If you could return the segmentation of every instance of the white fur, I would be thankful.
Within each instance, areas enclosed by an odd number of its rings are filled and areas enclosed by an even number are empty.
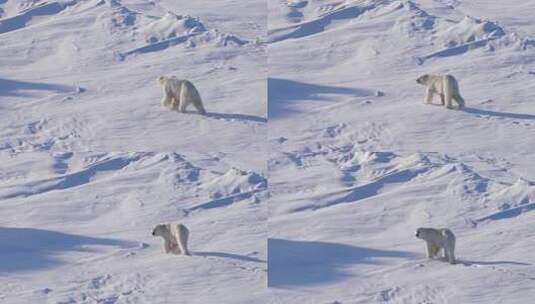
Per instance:
[[[440,250],[443,249],[445,258],[452,264],[455,264],[455,257],[454,253],[455,247],[455,237],[451,230],[445,228],[441,229],[427,228],[418,228],[417,230],[416,237],[422,239],[426,242],[428,258],[432,258],[437,256]]]
[[[450,109],[453,108],[452,99],[456,101],[460,109],[465,106],[465,100],[461,97],[458,82],[453,76],[449,75],[429,75],[427,74],[422,76],[417,79],[417,83],[427,86],[427,89],[425,101],[427,103],[432,103],[433,97],[436,94],[440,96],[441,100],[441,104],[445,106]]]
[[[158,78],[158,82],[162,85],[164,95],[161,102],[163,106],[176,111],[185,112],[187,107],[192,103],[201,114],[207,114],[203,106],[201,98],[199,93],[195,87],[190,81],[178,79],[174,76],[170,77],[162,76]]]
[[[189,235],[189,231],[185,225],[181,224],[159,224],[153,229],[152,234],[154,236],[161,236],[164,240],[164,244],[163,248],[165,253],[169,253],[190,255],[187,246],[188,239]]]

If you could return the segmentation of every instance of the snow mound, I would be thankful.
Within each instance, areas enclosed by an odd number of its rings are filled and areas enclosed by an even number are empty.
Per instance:
[[[218,199],[219,198],[244,193],[253,193],[261,190],[265,190],[267,186],[267,179],[260,174],[250,171],[244,171],[236,168],[232,168],[224,174],[205,185],[205,189],[210,193],[210,197]]]
[[[0,199],[7,199],[21,197],[27,197],[35,195],[40,195],[52,191],[67,190],[71,188],[82,186],[90,182],[98,176],[103,175],[112,174],[124,169],[133,163],[144,157],[145,153],[132,153],[129,155],[115,155],[112,153],[109,154],[97,155],[88,159],[84,159],[85,164],[83,168],[74,172],[63,174],[57,177],[42,179],[30,182],[22,187],[12,186],[1,189],[0,194]]]
[[[20,12],[18,15],[1,20],[0,21],[0,34],[20,29],[25,27],[36,17],[53,15],[57,14],[61,12],[68,7],[76,3],[76,1],[55,1],[51,2],[45,2],[35,5],[32,1],[32,5],[28,8]]]
[[[376,8],[377,4],[373,3],[373,1],[367,1],[364,3],[352,4],[342,3],[331,7],[327,10],[321,10],[318,16],[313,19],[302,22],[298,24],[280,28],[273,29],[268,31],[268,43],[274,43],[289,39],[296,39],[306,37],[324,32],[331,27],[332,24],[342,20],[351,20],[357,18],[369,10]],[[292,13],[295,15],[295,5]]]
[[[154,43],[173,38],[190,35],[198,34],[206,32],[206,28],[200,21],[198,18],[194,18],[190,16],[183,16],[177,15],[171,12],[167,12],[164,16],[138,29],[138,31],[145,41],[149,43]]]
[[[127,51],[122,53],[123,58],[130,55],[149,53],[164,50],[174,45],[182,44],[190,48],[202,45],[209,45],[217,47],[238,46],[243,46],[249,42],[235,35],[221,32],[217,29],[209,29],[199,20],[201,19],[186,15],[178,15],[168,11],[162,18],[146,16],[144,19],[149,21],[135,30],[134,34],[135,40],[143,40],[144,45]]]
[[[440,31],[435,35],[437,36],[436,40],[441,43],[445,47],[455,47],[464,44],[476,41],[491,40],[496,39],[505,35],[505,31],[499,26],[497,24],[490,21],[485,21],[467,16],[465,16],[460,22],[442,31]]]
[[[523,179],[518,179],[515,183],[492,195],[488,199],[492,204],[496,206],[496,212],[481,218],[478,220],[479,222],[497,220],[501,220],[516,217],[530,211],[535,211],[535,183],[530,182]]]
[[[436,26],[437,21],[437,17],[433,16],[429,14],[412,1],[396,1],[391,4],[384,5],[383,7],[379,7],[377,15],[383,18],[390,18],[390,14],[396,14],[396,20],[392,28],[392,32],[402,32],[409,36],[412,36],[416,33],[430,31]]]
[[[189,187],[198,183],[201,175],[201,169],[193,164],[187,160],[181,155],[176,153],[175,153],[166,154],[160,155],[163,161],[171,162],[173,165],[168,166],[161,171],[159,180],[165,184],[171,185],[175,189],[181,189]]]

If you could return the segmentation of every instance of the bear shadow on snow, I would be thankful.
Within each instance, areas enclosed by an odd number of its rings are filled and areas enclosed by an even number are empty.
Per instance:
[[[409,258],[414,255],[405,251],[382,250],[328,242],[314,241],[299,241],[269,238],[268,241],[268,287],[285,287],[301,285],[310,285],[336,282],[352,276],[353,275],[343,269],[354,264],[381,264],[381,258]]]
[[[461,110],[468,113],[477,115],[490,116],[501,118],[519,119],[524,120],[535,120],[535,115],[517,113],[501,112],[492,111],[479,109],[469,107],[465,107]]]
[[[244,122],[267,123],[267,119],[263,117],[252,115],[245,114],[229,113],[223,113],[213,112],[207,111],[204,115],[204,116],[216,119],[227,120],[235,120],[243,122]],[[183,113],[186,114],[192,114],[203,115],[198,112],[199,111],[193,110],[187,110]]]
[[[122,248],[130,248],[136,245],[132,242],[112,239],[90,237],[40,229],[28,228],[16,228],[0,227],[0,239],[2,243],[0,250],[0,273],[4,273],[44,269],[59,266],[64,263],[59,257],[62,253],[71,251],[84,252],[91,252],[95,251],[89,246],[110,246]]]
[[[207,111],[206,116],[218,119],[231,120],[236,120],[244,122],[247,121],[252,122],[263,123],[267,123],[267,119],[263,117],[251,115],[243,114],[218,113],[214,112],[208,112]]]
[[[40,83],[11,80],[0,78],[0,96],[8,96],[27,97],[31,95],[23,91],[50,91],[58,93],[63,93],[72,92],[76,89],[70,86],[56,84]]]
[[[193,255],[207,257],[212,257],[225,258],[238,260],[246,262],[266,263],[266,261],[261,259],[256,258],[244,255],[240,255],[236,254],[219,252],[205,252],[199,251],[197,252],[192,252]]]
[[[532,264],[522,262],[508,261],[481,261],[461,260],[457,259],[457,262],[466,266],[479,265],[483,266],[490,265],[508,265],[527,266],[532,266]]]
[[[374,91],[365,89],[319,85],[278,78],[268,78],[268,118],[280,118],[298,112],[292,109],[292,105],[297,102],[309,100],[324,101],[329,101],[329,99],[322,95],[348,95],[356,97],[365,97],[374,95]]]

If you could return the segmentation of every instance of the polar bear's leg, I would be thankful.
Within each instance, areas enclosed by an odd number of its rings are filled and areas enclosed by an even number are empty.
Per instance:
[[[201,114],[206,114],[206,111],[203,106],[201,97],[198,91],[192,83],[188,81],[188,82],[185,83],[185,86],[187,86],[189,100],[195,107],[199,112]]]
[[[450,261],[452,261],[450,249],[448,248],[444,248],[444,255],[447,261],[448,260],[451,264],[452,262]]]
[[[199,100],[201,99],[197,100],[193,103],[195,107],[199,112],[199,113],[204,115],[206,114],[206,110],[204,108],[201,100]]]
[[[441,105],[445,105],[445,99],[444,94],[440,94],[441,101]]]
[[[166,254],[170,252],[172,248],[172,244],[171,244],[170,240],[166,239],[164,241],[164,251]]]
[[[178,255],[182,253],[182,252],[178,244],[173,243],[172,246],[172,251],[171,249],[172,253],[173,253]]]
[[[449,254],[448,259],[451,264],[455,264],[456,262],[454,253],[454,249],[452,249],[454,248],[450,249],[450,253]]]
[[[162,106],[166,107],[170,107],[168,106],[171,105],[172,102],[172,98],[166,93],[162,99],[161,102]]]
[[[455,247],[455,242],[454,240],[450,240],[447,247],[445,249],[444,247],[445,253],[445,255],[450,264],[455,264],[455,257],[454,253]]]
[[[179,111],[183,113],[185,112],[187,107],[191,102],[189,91],[187,86],[183,81],[181,84],[180,100]]]
[[[175,227],[175,235],[177,240],[177,244],[181,251],[184,255],[190,255],[190,254],[187,248],[187,244],[189,235],[189,231],[188,230],[185,226],[181,224],[177,224]]]
[[[455,89],[455,81],[451,76],[447,75],[443,77],[442,82],[442,89],[444,96],[445,101],[447,109],[451,109],[453,108],[452,104],[452,100]]]
[[[433,248],[433,256],[436,257],[437,257],[441,248],[438,246],[434,245]]]
[[[180,99],[177,99],[175,96],[174,98],[173,96],[172,101],[170,105],[170,109],[173,110],[178,111],[180,102]]]
[[[444,93],[444,97],[446,105],[446,106],[448,109],[452,109],[453,108],[452,103],[452,97],[451,93],[447,88]]]
[[[432,88],[427,88],[426,94],[425,103],[429,104],[432,103],[434,91]]]
[[[429,242],[426,243],[427,248],[427,252],[428,258],[433,258],[434,254],[434,245],[433,245]]]
[[[465,106],[465,102],[464,100],[458,92],[457,93],[453,95],[453,97],[458,104],[459,106],[459,108],[463,108]]]

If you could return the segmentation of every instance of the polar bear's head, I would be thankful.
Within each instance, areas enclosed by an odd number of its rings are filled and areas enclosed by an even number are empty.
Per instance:
[[[426,75],[421,76],[416,79],[416,82],[419,84],[423,84],[423,85],[427,84],[430,76],[428,74],[424,74]]]
[[[158,76],[158,81],[161,85],[165,85],[166,81],[167,83],[168,77],[164,76],[160,76],[159,78]]]
[[[430,228],[418,228],[415,236],[418,238],[425,240],[429,239],[432,234],[436,231],[436,229]]]
[[[431,230],[428,228],[418,228],[416,232],[416,237],[421,239],[425,239],[428,234],[428,230]]]
[[[160,225],[156,225],[153,230],[152,233],[153,236],[160,236],[164,237],[164,236],[169,234],[170,232],[170,225],[168,224],[158,224]]]

